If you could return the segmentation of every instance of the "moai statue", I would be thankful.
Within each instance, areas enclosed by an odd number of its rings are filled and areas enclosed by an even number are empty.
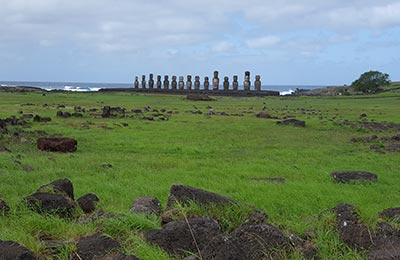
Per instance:
[[[244,90],[246,91],[250,91],[251,84],[250,79],[250,72],[248,71],[245,72],[244,86]]]
[[[218,90],[219,88],[219,80],[218,73],[219,73],[218,71],[214,71],[213,84],[213,90]]]
[[[148,86],[149,84],[149,89],[153,89],[154,85],[154,83],[153,74],[149,74],[149,79]]]
[[[171,87],[172,90],[176,90],[177,88],[177,76],[172,76],[172,80]]]
[[[142,84],[142,89],[146,89],[146,76],[144,75],[142,75],[142,79],[141,86]]]
[[[233,76],[233,80],[232,87],[233,85],[233,90],[236,91],[238,90],[239,83],[238,82],[238,76],[236,75]]]
[[[140,88],[139,87],[139,83],[138,76],[135,76],[134,87],[136,89]]]
[[[229,77],[225,76],[224,78],[223,87],[224,91],[228,91],[229,89]]]
[[[200,77],[199,76],[195,76],[194,86],[195,90],[199,90],[200,88]]]
[[[254,86],[256,91],[261,91],[261,86],[260,75],[256,75],[255,78]]]
[[[169,78],[167,74],[166,76],[165,74],[163,83],[164,89],[168,90],[169,88]]]
[[[179,76],[179,80],[178,84],[179,90],[184,90],[185,83],[184,82],[184,77],[183,76]]]
[[[187,90],[191,90],[192,88],[192,80],[191,82],[192,77],[193,76],[189,75],[187,77],[186,87],[187,85]]]
[[[209,81],[209,77],[206,76],[204,79],[204,83],[203,87],[204,85],[204,90],[209,90],[209,85],[210,85]]]
[[[161,75],[157,75],[157,84],[156,82],[157,89],[161,89],[162,84],[161,81]]]

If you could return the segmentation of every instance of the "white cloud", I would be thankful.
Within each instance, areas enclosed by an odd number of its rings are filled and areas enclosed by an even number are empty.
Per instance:
[[[212,46],[211,50],[214,52],[219,53],[225,53],[233,51],[235,48],[234,44],[230,42],[226,41],[221,41]]]
[[[272,35],[268,35],[270,36],[265,36],[263,37],[250,39],[246,41],[246,45],[250,48],[261,49],[266,49],[276,45],[281,41],[280,37],[279,37]]]

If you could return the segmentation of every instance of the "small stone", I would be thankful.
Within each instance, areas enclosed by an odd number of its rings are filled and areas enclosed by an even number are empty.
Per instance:
[[[333,178],[335,182],[343,183],[347,183],[353,181],[363,181],[376,182],[377,180],[377,175],[373,173],[361,171],[335,171],[337,172],[332,172],[331,175]]]
[[[99,201],[99,199],[96,194],[90,193],[78,198],[77,202],[80,207],[83,211],[85,213],[91,213],[95,211],[96,210],[96,206]]]
[[[135,199],[130,210],[133,213],[135,213],[154,214],[158,216],[161,215],[162,210],[160,202],[156,197],[140,197]]]
[[[23,165],[22,169],[27,172],[33,171],[33,168],[29,165]]]

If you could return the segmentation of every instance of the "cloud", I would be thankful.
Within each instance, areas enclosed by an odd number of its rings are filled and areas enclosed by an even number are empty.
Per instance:
[[[267,36],[265,36],[263,37],[250,39],[246,41],[246,43],[247,47],[251,48],[260,49],[266,49],[271,47],[279,43],[281,39],[279,37],[271,35]]]
[[[212,46],[211,50],[214,52],[219,53],[225,53],[233,51],[235,48],[234,44],[230,42],[226,41],[220,41]]]

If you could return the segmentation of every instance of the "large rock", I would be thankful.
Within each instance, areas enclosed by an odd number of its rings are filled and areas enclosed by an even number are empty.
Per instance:
[[[17,244],[16,242],[10,241],[1,241],[0,239],[0,259],[3,260],[34,260],[36,259],[33,253],[29,250],[21,245]]]
[[[368,228],[368,226],[361,222],[358,214],[353,206],[348,204],[339,204],[335,208],[331,209],[336,213],[337,224],[337,228],[339,232],[340,239],[347,245],[352,248],[357,249],[366,249],[370,248],[373,244],[376,237],[373,231]]]
[[[159,216],[161,215],[162,211],[161,205],[159,200],[155,197],[140,197],[135,199],[130,210],[132,213],[136,213],[153,214]]]
[[[201,249],[214,237],[221,234],[221,230],[219,224],[214,220],[207,217],[199,217],[186,220],[174,221],[168,223],[160,230],[150,230],[146,232],[144,236],[148,242],[155,244],[159,246],[166,251],[172,254],[178,254],[182,255],[188,252],[197,252],[197,248]]]
[[[102,235],[98,234],[93,235],[81,238],[77,243],[77,249],[75,253],[75,258],[82,260],[90,260],[94,259],[98,257],[102,257],[111,252],[120,249],[121,245],[116,241],[112,239]]]
[[[95,259],[98,260],[140,260],[140,259],[133,255],[126,255],[121,253],[115,252],[113,252],[101,257]]]
[[[278,229],[272,225],[264,224],[260,224],[256,225],[244,225],[235,230],[231,235],[236,238],[239,245],[241,245],[242,249],[247,255],[247,260],[272,259],[279,259],[282,257],[282,253],[291,249],[290,243],[288,238]]]
[[[0,216],[3,215],[8,215],[10,211],[10,207],[8,205],[4,200],[0,199]]]
[[[83,211],[85,213],[91,213],[95,211],[96,210],[96,206],[99,201],[99,199],[96,194],[90,193],[89,193],[77,199],[77,202],[80,207]]]
[[[305,121],[303,121],[295,119],[291,118],[293,119],[288,119],[281,121],[277,121],[276,124],[281,125],[286,125],[298,127],[305,127],[306,125]]]
[[[367,260],[396,260],[400,259],[400,234],[391,237],[383,240],[377,241],[376,245],[372,248],[368,255]]]
[[[52,182],[48,184],[41,186],[37,191],[37,192],[54,193],[62,194],[67,196],[72,200],[74,200],[74,190],[72,182],[69,179],[65,178],[63,179],[59,179]]]
[[[61,217],[68,218],[72,216],[75,208],[75,204],[70,198],[65,196],[66,195],[38,192],[37,192],[25,198],[25,200],[29,208],[41,214],[55,214]]]
[[[52,138],[39,138],[37,141],[37,148],[43,151],[54,152],[64,152],[62,153],[71,152],[75,152],[77,149],[77,140],[70,138],[58,138],[56,137]]]
[[[244,251],[239,242],[235,237],[229,236],[218,235],[211,240],[203,249],[201,252],[201,255],[204,260],[211,260],[215,259],[222,260],[248,260],[247,255]]]
[[[224,196],[211,192],[195,188],[189,186],[179,185],[171,185],[170,191],[167,203],[167,208],[171,208],[175,203],[180,203],[184,204],[190,202],[190,201],[201,204],[237,204],[238,202]]]
[[[379,213],[379,216],[385,218],[391,219],[396,218],[400,218],[400,207],[396,207],[398,208],[390,208],[386,209]]]
[[[335,171],[337,172],[332,172],[331,175],[333,178],[335,182],[346,183],[354,181],[363,181],[376,182],[377,180],[377,175],[373,173],[362,171]]]

